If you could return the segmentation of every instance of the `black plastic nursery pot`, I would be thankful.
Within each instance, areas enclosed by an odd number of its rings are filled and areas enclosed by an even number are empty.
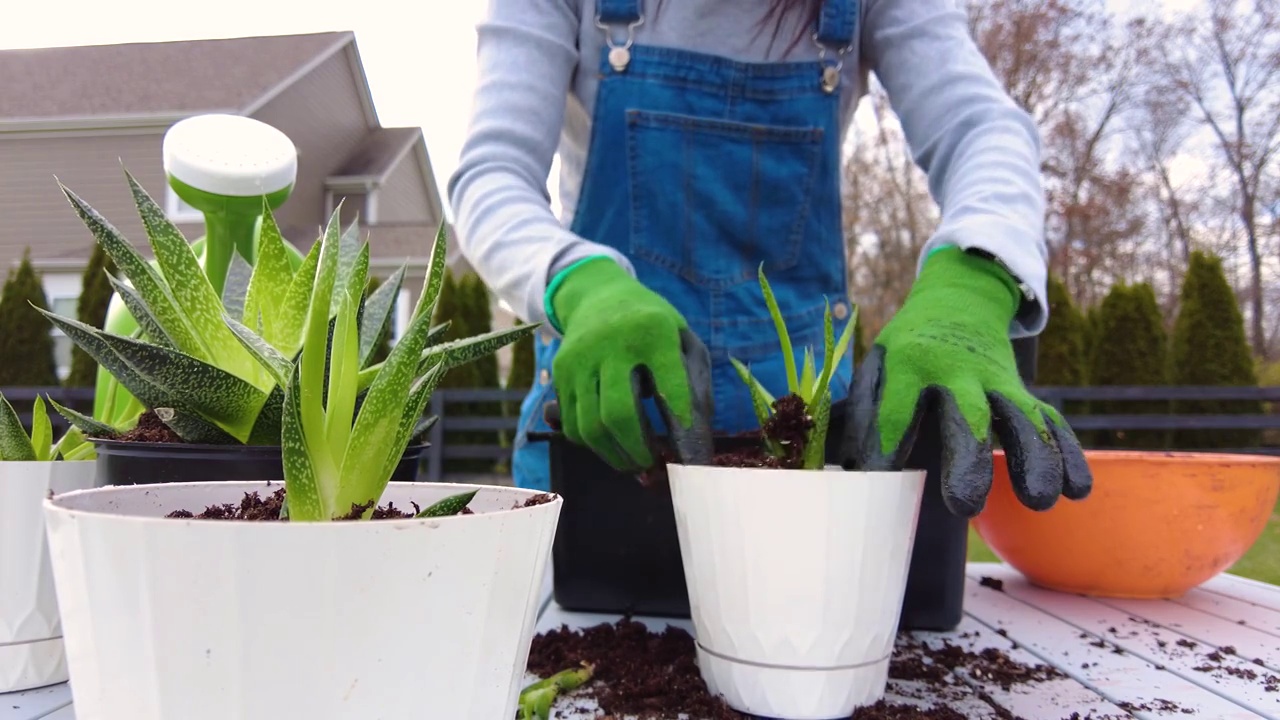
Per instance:
[[[209,445],[178,443],[137,442],[100,439],[92,439],[97,453],[97,470],[102,483],[109,485],[123,485],[200,482],[283,480],[284,476],[281,447],[275,446]],[[412,482],[417,480],[420,463],[428,444],[409,446],[391,478],[391,482]]]
[[[557,604],[570,611],[690,618],[690,606],[669,487],[642,485],[635,475],[618,472],[590,450],[567,440],[561,433],[530,434],[530,440],[550,442],[550,489],[565,499],[553,547],[554,597]],[[969,521],[948,511],[941,493],[941,437],[935,424],[925,422],[906,466],[926,470],[926,481],[899,626],[905,630],[951,631],[962,622]],[[839,462],[839,445],[844,429],[844,405],[834,406],[827,441],[828,461]],[[1027,383],[1034,377],[1035,340],[1014,341],[1020,374]],[[732,449],[733,438],[717,439],[717,452]]]

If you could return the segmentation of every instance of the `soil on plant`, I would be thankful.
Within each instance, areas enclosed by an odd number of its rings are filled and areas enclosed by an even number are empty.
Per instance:
[[[166,518],[244,521],[282,521],[280,515],[287,489],[280,487],[265,498],[255,491],[245,493],[239,504],[231,503],[209,506],[197,514],[187,510],[174,510]],[[371,516],[371,520],[399,519],[412,518],[421,512],[421,507],[411,501],[412,511],[396,507],[393,502],[376,507]],[[515,504],[512,509],[527,508],[553,501],[557,497],[549,492],[530,497],[521,503]],[[353,505],[351,511],[336,520],[358,520],[369,507]],[[456,514],[463,515],[475,514],[468,506]]]
[[[697,720],[746,720],[744,716],[708,691],[697,667],[694,638],[686,631],[669,627],[660,632],[650,632],[643,624],[626,619],[613,624],[603,624],[576,631],[563,627],[534,637],[527,670],[538,677],[547,677],[563,669],[587,662],[596,665],[592,682],[571,694],[570,698],[594,698],[604,717],[634,717],[640,720],[674,720],[682,715]],[[899,682],[895,694],[923,702],[920,706],[886,700],[857,710],[849,720],[964,720],[965,715],[946,705],[948,701],[973,696],[954,673],[960,669],[978,681],[1007,688],[1066,677],[1047,665],[1024,666],[994,647],[973,653],[945,641],[935,649],[902,634],[897,643],[889,671],[890,678]],[[997,716],[1009,720],[1018,720],[1007,711],[996,709]]]
[[[186,442],[178,434],[162,422],[156,413],[151,409],[140,415],[137,423],[134,428],[118,436],[102,438],[128,442],[151,443],[181,443]]]
[[[807,434],[814,425],[814,418],[808,414],[804,401],[797,395],[790,394],[777,399],[773,405],[773,413],[762,429],[725,438],[723,444],[728,447],[713,455],[712,464],[720,467],[798,469],[802,468]],[[669,482],[666,467],[668,463],[677,462],[678,458],[667,443],[662,443],[654,466],[640,475],[640,480],[646,487],[666,487]],[[781,457],[771,454],[766,448],[766,439],[774,441],[784,452]]]

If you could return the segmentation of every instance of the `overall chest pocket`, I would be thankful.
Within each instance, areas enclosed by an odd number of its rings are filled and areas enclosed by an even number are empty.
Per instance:
[[[627,116],[631,218],[630,251],[634,257],[654,264],[708,289],[720,289],[756,279],[761,262],[767,274],[787,269],[799,262],[823,145],[823,130],[819,127],[763,125],[674,114],[633,110]]]

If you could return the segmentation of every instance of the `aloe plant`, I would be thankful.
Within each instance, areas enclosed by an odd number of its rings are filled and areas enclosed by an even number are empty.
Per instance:
[[[91,460],[96,457],[92,443],[87,442],[79,429],[73,426],[55,443],[53,439],[52,426],[43,397],[37,396],[33,404],[31,434],[27,433],[11,403],[0,392],[0,461],[14,461],[41,462],[61,459],[69,461]],[[50,404],[61,408],[50,398]]]
[[[800,398],[813,422],[805,439],[803,461],[803,469],[822,469],[825,463],[825,447],[832,403],[830,389],[831,375],[850,345],[857,318],[857,306],[853,307],[839,341],[835,341],[833,323],[829,300],[824,313],[824,351],[822,369],[817,371],[813,348],[806,346],[801,369],[797,370],[793,346],[786,325],[761,265],[757,274],[765,301],[775,326],[784,360],[788,393]],[[776,400],[758,379],[751,374],[749,367],[734,357],[729,359],[751,393],[753,407],[761,428],[765,428],[774,411]],[[776,457],[783,457],[786,451],[773,439],[766,436],[765,441],[767,451]]]
[[[265,197],[258,253],[240,307],[229,307],[200,268],[196,251],[132,175],[124,171],[156,261],[150,264],[119,230],[66,186],[59,186],[76,212],[128,281],[108,278],[139,326],[131,335],[115,334],[45,310],[40,311],[111,374],[137,401],[121,414],[101,422],[75,412],[59,410],[84,433],[97,436],[118,434],[148,408],[188,443],[272,445],[280,443],[287,377],[276,372],[280,367],[259,362],[265,353],[292,363],[309,343],[323,343],[340,328],[338,319],[353,316],[355,321],[342,329],[355,354],[341,356],[340,378],[353,377],[356,396],[370,390],[387,362],[371,364],[379,336],[390,317],[405,274],[404,265],[362,302],[343,298],[362,298],[368,275],[369,245],[360,242],[353,222],[344,232],[339,223],[341,206],[333,211],[322,236],[294,270],[287,246]],[[438,364],[444,371],[483,356],[524,334],[516,331],[502,331],[434,347],[448,324],[425,329],[416,366],[419,376]],[[442,224],[432,253],[427,283],[414,315],[419,318],[427,300],[437,294],[446,258]],[[323,308],[328,318],[315,315]]]

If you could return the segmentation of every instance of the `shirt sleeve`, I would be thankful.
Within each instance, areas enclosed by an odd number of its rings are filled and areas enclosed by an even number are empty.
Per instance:
[[[490,0],[486,18],[477,26],[477,79],[468,135],[460,154],[459,165],[446,186],[460,249],[482,280],[528,322],[547,322],[542,299],[551,276],[576,261],[592,255],[609,255],[634,274],[626,258],[611,248],[579,237],[563,227],[552,211],[546,184],[562,127],[569,88],[578,59],[579,3],[575,0]]]
[[[864,54],[887,92],[918,165],[928,174],[930,192],[942,210],[941,222],[920,256],[919,268],[930,251],[945,244],[991,253],[1036,299],[1023,302],[1010,330],[1013,338],[1039,334],[1049,317],[1046,299],[1047,248],[1044,234],[1046,201],[1040,171],[1040,136],[1033,119],[1012,101],[970,35],[967,15],[951,0],[868,0],[863,29]]]

